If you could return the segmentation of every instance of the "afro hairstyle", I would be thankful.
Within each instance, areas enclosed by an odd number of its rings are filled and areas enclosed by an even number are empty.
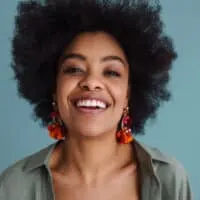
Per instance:
[[[164,25],[161,19],[161,4],[157,1],[149,0],[118,0],[114,1],[110,0],[48,0],[41,2],[37,0],[19,1],[15,22],[14,34],[12,40],[12,62],[11,66],[15,74],[15,78],[17,82],[19,95],[29,101],[33,107],[35,119],[40,119],[42,126],[47,126],[51,119],[49,116],[53,109],[52,102],[52,95],[55,91],[57,71],[57,63],[59,58],[64,50],[78,34],[85,32],[90,32],[103,31],[111,35],[118,41],[125,53],[130,66],[129,83],[131,90],[129,105],[130,107],[130,115],[133,119],[132,130],[134,134],[143,134],[145,125],[148,119],[155,119],[157,111],[162,102],[170,100],[171,93],[168,90],[167,85],[170,79],[170,71],[173,62],[177,56],[171,38],[164,33]]]

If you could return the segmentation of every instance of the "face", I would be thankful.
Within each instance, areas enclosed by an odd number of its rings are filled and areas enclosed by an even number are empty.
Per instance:
[[[59,61],[56,90],[55,97],[60,115],[68,130],[68,137],[94,137],[107,136],[109,135],[114,137],[119,122],[122,116],[123,110],[128,104],[128,78],[129,68],[126,57],[122,49],[116,40],[110,35],[103,32],[97,32],[95,33],[83,33],[77,36],[63,53]]]

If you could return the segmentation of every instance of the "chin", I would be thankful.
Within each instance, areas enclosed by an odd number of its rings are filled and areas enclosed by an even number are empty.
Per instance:
[[[77,137],[80,136],[80,137],[84,137],[88,139],[91,138],[89,139],[93,139],[101,137],[108,135],[108,133],[111,133],[111,131],[99,129],[99,125],[98,127],[93,127],[89,126],[91,127],[86,128],[88,127],[85,127],[81,129],[80,130],[80,126],[78,130],[74,131],[77,132]]]

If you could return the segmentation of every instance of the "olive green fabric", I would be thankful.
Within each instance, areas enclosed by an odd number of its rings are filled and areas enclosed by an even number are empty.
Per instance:
[[[138,159],[139,164],[141,171],[141,200],[192,200],[190,186],[188,180],[187,174],[181,164],[173,158],[171,158],[162,153],[156,148],[152,148],[135,141],[133,144],[133,148],[135,148]],[[48,161],[51,154],[57,143],[55,143],[40,151],[19,161],[7,169],[1,174],[0,179],[0,200],[55,200],[53,191],[52,186],[52,180],[50,171],[48,167]]]

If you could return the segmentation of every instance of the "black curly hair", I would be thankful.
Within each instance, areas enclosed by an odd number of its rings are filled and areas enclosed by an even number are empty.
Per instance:
[[[34,114],[37,119],[41,119],[42,125],[46,126],[50,121],[49,114],[53,111],[52,102],[52,95],[55,90],[57,70],[57,63],[60,56],[64,50],[79,33],[86,32],[90,32],[103,31],[113,36],[121,45],[127,57],[130,67],[129,82],[131,89],[131,95],[129,104],[130,108],[130,114],[134,120],[133,129],[134,134],[140,134],[144,133],[144,125],[148,119],[154,119],[156,116],[156,112],[161,102],[170,100],[170,93],[166,87],[170,77],[169,72],[173,62],[177,56],[170,38],[163,32],[164,26],[160,16],[161,7],[158,1],[132,0],[64,0],[47,0],[43,3],[36,0],[25,1],[18,4],[18,12],[15,21],[15,29],[12,44],[12,65],[18,85],[19,94],[30,102],[34,107]]]

